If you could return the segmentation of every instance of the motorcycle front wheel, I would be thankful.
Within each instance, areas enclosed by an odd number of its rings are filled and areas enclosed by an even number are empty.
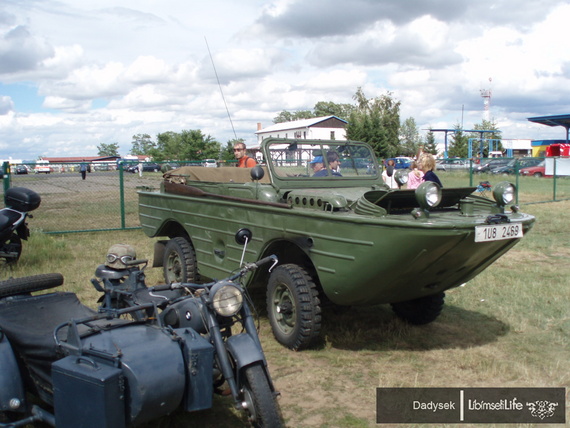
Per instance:
[[[22,241],[20,237],[15,233],[13,233],[8,240],[4,243],[3,248],[4,252],[15,254],[10,257],[4,257],[5,263],[7,264],[16,263],[19,259],[21,255],[22,251]]]
[[[282,420],[276,398],[271,389],[265,372],[260,364],[255,364],[244,368],[244,382],[241,388],[243,396],[245,410],[249,415],[249,419],[253,426],[261,428],[279,427],[283,426]]]

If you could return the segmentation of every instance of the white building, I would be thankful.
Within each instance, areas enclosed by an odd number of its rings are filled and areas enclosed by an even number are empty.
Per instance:
[[[263,139],[271,137],[276,138],[301,139],[321,139],[346,140],[346,133],[345,128],[348,122],[335,116],[329,116],[313,118],[275,124],[262,129],[260,123],[258,123],[258,129],[255,133],[257,136],[257,141],[259,145]]]

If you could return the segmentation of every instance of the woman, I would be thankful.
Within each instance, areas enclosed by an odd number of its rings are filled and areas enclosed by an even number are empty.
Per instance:
[[[436,167],[435,159],[432,155],[428,153],[424,153],[420,160],[420,169],[424,172],[423,181],[431,181],[437,183],[440,187],[444,187],[443,186],[440,180],[434,171]]]

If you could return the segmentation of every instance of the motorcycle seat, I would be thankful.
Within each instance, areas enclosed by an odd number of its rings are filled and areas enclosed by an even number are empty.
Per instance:
[[[19,212],[9,209],[2,209],[0,212],[0,233],[4,232],[9,230],[12,225],[21,218],[21,214]]]

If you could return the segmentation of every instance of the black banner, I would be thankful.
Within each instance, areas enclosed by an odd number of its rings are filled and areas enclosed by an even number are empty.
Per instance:
[[[565,388],[377,388],[377,423],[500,423],[565,424],[566,420],[565,413],[566,395]]]

